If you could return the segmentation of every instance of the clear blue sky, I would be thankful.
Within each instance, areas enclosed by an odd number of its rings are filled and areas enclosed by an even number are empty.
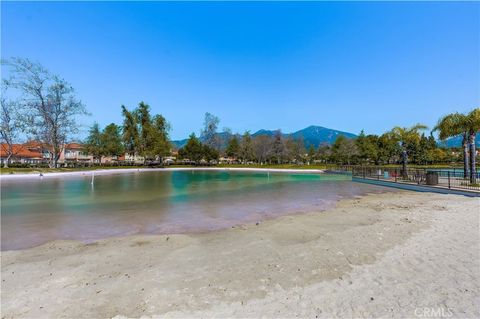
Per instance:
[[[432,126],[442,114],[457,111],[467,111],[480,105],[480,3],[345,3],[290,3],[282,2],[208,3],[114,2],[47,3],[1,2],[1,58],[20,56],[39,61],[52,71],[61,75],[72,84],[92,115],[84,122],[90,124],[97,121],[103,126],[111,122],[121,123],[120,104],[133,108],[142,100],[150,104],[154,112],[162,113],[172,125],[172,139],[184,138],[192,131],[199,132],[205,111],[221,117],[220,128],[228,127],[235,131],[281,128],[285,132],[291,132],[313,124],[356,133],[363,129],[370,133],[380,133],[396,125],[408,126],[420,122]]]

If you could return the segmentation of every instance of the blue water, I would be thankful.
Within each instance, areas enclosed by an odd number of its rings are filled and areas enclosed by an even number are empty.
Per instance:
[[[22,180],[2,180],[1,209],[1,246],[2,250],[27,248],[58,239],[73,239],[87,242],[106,237],[145,233],[160,234],[210,231],[288,214],[325,210],[335,205],[338,200],[366,194],[393,191],[383,187],[352,182],[348,176],[339,175],[222,171],[148,171],[96,176],[92,186],[90,176],[65,177]]]

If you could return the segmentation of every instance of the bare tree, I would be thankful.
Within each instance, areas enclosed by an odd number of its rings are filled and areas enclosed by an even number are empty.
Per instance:
[[[221,141],[217,133],[218,126],[220,121],[218,117],[212,114],[207,112],[205,115],[204,124],[204,128],[201,133],[201,140],[208,146],[218,151],[220,148]]]
[[[278,163],[276,164],[282,164],[286,156],[286,152],[285,143],[282,134],[280,130],[277,130],[274,134],[273,138],[273,142],[272,146],[271,155],[276,162]]]
[[[285,139],[285,143],[286,155],[289,161],[297,163],[302,162],[305,158],[305,154],[306,152],[303,140],[301,137],[296,139],[290,136],[289,136]]]
[[[266,162],[272,150],[272,148],[273,142],[271,137],[266,135],[259,135],[254,138],[253,143],[253,148],[257,161],[263,164],[265,162]]]
[[[1,93],[0,102],[1,106],[0,121],[0,134],[1,142],[7,145],[3,146],[1,151],[6,153],[6,158],[4,161],[4,168],[8,168],[11,158],[15,154],[13,144],[18,141],[19,135],[23,129],[21,118],[20,106],[18,102],[7,97],[7,92],[10,86],[10,82],[7,80],[2,80],[1,87]]]
[[[32,134],[48,148],[50,159],[50,167],[57,167],[60,155],[68,139],[79,131],[79,126],[76,119],[80,115],[88,115],[84,106],[76,97],[74,89],[68,82],[56,75],[52,74],[41,65],[26,59],[14,58],[8,61],[1,61],[5,64],[9,66],[12,74],[12,84],[15,88],[19,89],[22,94],[23,103],[26,107],[28,122],[28,131]]]
[[[254,160],[255,159],[253,141],[249,131],[246,131],[243,135],[241,139],[240,148],[240,159],[241,157],[243,163],[247,163]]]

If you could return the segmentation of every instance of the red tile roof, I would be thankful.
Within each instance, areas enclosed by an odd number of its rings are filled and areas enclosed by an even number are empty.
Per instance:
[[[65,145],[65,149],[80,149],[80,150],[84,148],[85,147],[81,144],[77,143],[70,143]]]
[[[13,151],[13,157],[22,158],[42,159],[43,157],[40,147],[28,147],[27,143],[25,144],[16,144],[12,145]],[[8,144],[5,143],[1,143],[0,148],[0,157],[7,157],[8,151]]]

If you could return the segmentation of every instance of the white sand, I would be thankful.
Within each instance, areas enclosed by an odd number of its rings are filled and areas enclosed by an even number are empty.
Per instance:
[[[123,174],[127,173],[150,172],[154,171],[158,172],[165,171],[193,171],[191,170],[199,171],[203,170],[218,171],[241,171],[252,172],[256,171],[263,172],[274,172],[297,173],[323,173],[326,171],[319,169],[291,169],[269,168],[260,168],[238,167],[227,168],[217,167],[177,167],[171,168],[165,167],[167,168],[136,168],[114,169],[106,169],[90,170],[66,172],[57,172],[43,173],[40,177],[40,171],[36,172],[8,174],[4,174],[0,175],[0,180],[21,180],[30,179],[47,178],[70,177],[82,176],[103,175]]]
[[[261,317],[274,318],[309,317],[385,317],[414,318],[431,310],[442,312],[445,317],[480,318],[480,269],[479,198],[424,193],[398,192],[341,201],[335,209],[326,212],[283,217],[262,223],[199,235],[137,236],[103,240],[90,246],[71,241],[54,242],[28,250],[2,252],[2,283],[1,296],[2,318],[48,318],[171,317]]]

